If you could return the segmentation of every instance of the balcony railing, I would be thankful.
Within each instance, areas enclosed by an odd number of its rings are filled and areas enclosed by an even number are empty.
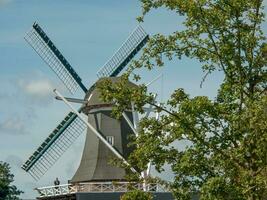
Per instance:
[[[140,190],[152,192],[163,192],[167,191],[160,185],[155,183],[144,184],[140,183],[118,182],[90,182],[86,183],[70,184],[65,184],[61,185],[44,187],[36,188],[36,189],[39,194],[39,198],[46,197],[65,195],[69,194],[73,194],[79,192],[101,192],[99,193],[108,192],[128,192],[126,191],[137,189],[135,190]]]

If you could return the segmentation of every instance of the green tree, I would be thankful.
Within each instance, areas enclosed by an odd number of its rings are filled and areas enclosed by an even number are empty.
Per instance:
[[[19,195],[24,192],[18,190],[16,186],[10,184],[14,181],[14,175],[10,173],[10,168],[9,164],[4,162],[0,161],[0,200],[14,200],[19,199],[18,196]]]
[[[123,195],[120,199],[123,200],[151,200],[153,199],[151,193],[144,192],[139,190],[135,190],[128,192]]]
[[[129,161],[140,169],[145,169],[148,162],[151,161],[158,171],[162,171],[164,164],[168,163],[175,175],[174,181],[168,184],[176,199],[190,199],[191,194],[197,192],[202,200],[228,199],[253,200],[267,198],[267,94],[267,50],[266,39],[262,30],[262,24],[264,20],[263,1],[259,0],[141,0],[144,14],[137,20],[142,21],[147,13],[154,9],[163,8],[176,13],[183,21],[184,30],[179,30],[169,35],[157,34],[151,37],[140,59],[133,62],[131,69],[121,78],[121,82],[113,85],[107,80],[103,81],[99,86],[102,91],[102,98],[115,103],[114,113],[119,117],[122,111],[129,107],[129,100],[135,103],[135,109],[142,113],[144,104],[154,105],[161,113],[160,119],[148,118],[141,121],[139,128],[140,132],[134,143],[137,147],[130,157]],[[223,72],[224,78],[218,90],[217,98],[213,99],[203,96],[190,97],[182,88],[177,88],[166,103],[159,106],[154,103],[152,94],[148,93],[144,85],[131,89],[125,87],[127,79],[134,74],[134,79],[139,80],[140,76],[134,73],[136,68],[145,67],[149,69],[159,66],[164,66],[163,58],[174,59],[181,59],[186,57],[200,61],[205,76],[217,70]],[[186,139],[190,144],[183,150],[178,150],[172,143]]]

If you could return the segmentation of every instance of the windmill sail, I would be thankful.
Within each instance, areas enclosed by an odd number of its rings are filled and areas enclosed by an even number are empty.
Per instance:
[[[82,120],[78,118],[76,114],[72,112],[70,112],[58,126],[54,130],[46,139],[27,161],[23,164],[22,169],[26,170],[36,181],[49,169],[70,146],[79,136],[86,128],[86,124]]]
[[[114,77],[118,75],[123,69],[139,51],[146,43],[148,41],[149,37],[148,35],[141,26],[138,26],[130,35],[127,39],[117,51],[104,65],[97,73],[98,78],[105,77]]]
[[[41,28],[37,23],[34,23],[32,29],[26,34],[25,39],[32,47],[38,54],[50,67],[56,74],[72,94],[77,90],[79,86],[86,94],[87,90],[86,88],[83,84],[81,79],[68,62]]]

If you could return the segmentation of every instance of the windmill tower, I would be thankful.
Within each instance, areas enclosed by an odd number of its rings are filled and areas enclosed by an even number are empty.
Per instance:
[[[149,37],[140,25],[134,30],[122,45],[97,73],[98,80],[91,86],[87,88],[69,63],[38,24],[34,23],[31,30],[26,34],[25,39],[29,44],[56,74],[72,94],[79,88],[85,93],[84,99],[65,98],[58,93],[58,99],[62,100],[69,104],[69,102],[80,103],[82,107],[77,111],[74,110],[67,114],[57,127],[51,133],[23,165],[22,169],[29,173],[35,180],[40,179],[54,164],[87,127],[87,133],[81,161],[79,167],[70,181],[71,185],[46,188],[42,188],[38,190],[41,197],[47,197],[61,195],[65,194],[69,195],[77,191],[88,192],[101,186],[101,191],[104,192],[103,188],[110,190],[113,181],[124,181],[125,171],[118,167],[109,164],[110,158],[116,156],[128,165],[126,160],[129,154],[132,150],[127,145],[129,142],[129,136],[137,133],[133,126],[135,120],[133,110],[124,111],[122,120],[117,120],[111,116],[112,102],[103,102],[99,97],[100,94],[96,86],[100,80],[107,78],[116,83],[120,78],[116,76],[124,69],[131,60],[146,43]],[[134,83],[128,82],[128,87],[137,87]],[[87,120],[81,117],[81,113],[87,116]],[[113,192],[118,191],[113,184]],[[118,187],[123,188],[123,184]],[[112,199],[118,199],[118,196]],[[136,169],[130,168],[134,171]]]
[[[91,92],[86,94],[87,102],[82,110],[82,112],[88,116],[88,122],[94,126],[107,140],[114,147],[122,154],[124,158],[127,158],[131,150],[127,145],[129,142],[129,137],[134,134],[132,129],[129,126],[124,118],[118,120],[111,116],[112,103],[107,103],[100,100],[100,95],[98,89],[95,89]],[[92,131],[93,130],[88,129],[85,144],[81,161],[79,167],[71,181],[72,182],[104,181],[120,181],[124,180],[125,172],[123,169],[114,166],[109,163],[108,162],[111,157],[114,157],[113,153],[107,148],[105,144],[100,141]],[[129,119],[133,122],[131,110],[126,112]],[[120,79],[116,77],[111,77],[113,78],[109,78],[112,82],[116,82]],[[129,82],[129,87],[136,87],[135,85]]]

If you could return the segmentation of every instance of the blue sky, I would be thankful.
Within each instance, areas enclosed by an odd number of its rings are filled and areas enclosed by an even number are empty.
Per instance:
[[[71,96],[57,78],[23,39],[24,35],[30,28],[34,21],[38,22],[81,77],[85,85],[89,86],[96,81],[96,72],[122,43],[137,24],[136,18],[141,12],[140,2],[136,0],[114,0],[110,1],[98,0],[78,0],[74,1],[68,0],[48,0],[44,1],[30,0],[0,0],[0,97],[0,160],[9,162],[15,175],[15,184],[21,189],[25,191],[21,198],[34,198],[36,194],[32,189],[41,186],[51,185],[56,176],[65,184],[72,176],[79,163],[84,140],[84,133],[41,180],[36,182],[19,168],[22,164],[48,135],[69,111],[63,103],[54,100],[52,89],[56,88],[66,95]],[[188,59],[168,61],[164,68],[149,72],[142,70],[141,72],[144,77],[142,81],[146,83],[162,73],[163,78],[152,85],[150,91],[158,93],[161,100],[166,99],[175,88],[182,87],[193,96],[198,95],[206,95],[214,98],[218,85],[222,79],[220,72],[209,76],[203,87],[199,88],[203,74],[198,62]],[[145,18],[144,29],[151,35],[159,32],[167,34],[181,27],[181,20],[173,13],[161,9],[151,13]],[[76,92],[75,97],[83,97],[81,92]]]

